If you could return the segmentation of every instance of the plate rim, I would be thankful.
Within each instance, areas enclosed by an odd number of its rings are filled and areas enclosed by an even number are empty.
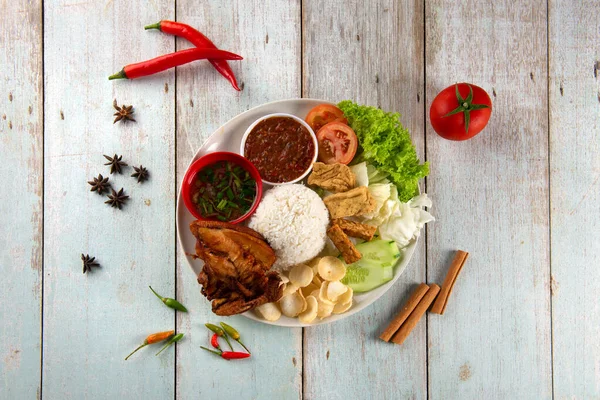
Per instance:
[[[419,240],[419,235],[404,248],[402,260],[396,264],[394,268],[402,268],[390,281],[378,287],[381,291],[375,295],[369,303],[358,307],[354,307],[342,314],[336,314],[337,318],[328,317],[323,320],[308,324],[298,322],[297,324],[282,324],[277,321],[268,321],[258,317],[251,310],[240,314],[247,318],[264,324],[288,328],[304,328],[329,324],[343,320],[368,308],[387,293],[404,272],[410,263]],[[213,137],[223,131],[225,126],[234,120],[240,118],[255,111],[260,108],[284,103],[307,102],[318,102],[324,104],[338,105],[328,100],[308,98],[289,98],[260,104],[236,115],[221,125],[207,137],[196,151],[186,168],[186,172],[194,161],[198,158],[201,151]],[[191,256],[187,253],[182,241],[182,227],[180,223],[180,215],[182,215],[182,211],[187,212],[181,196],[181,182],[178,182],[176,216],[175,215],[178,242],[181,250],[185,256],[185,260],[189,268],[195,274],[191,261]]]

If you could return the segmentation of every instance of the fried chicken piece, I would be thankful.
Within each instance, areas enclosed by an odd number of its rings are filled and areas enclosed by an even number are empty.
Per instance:
[[[260,234],[249,228],[222,222],[206,221],[195,221],[190,224],[190,229],[196,238],[196,257],[202,259],[204,263],[202,270],[198,276],[198,281],[202,286],[202,294],[212,301],[212,309],[215,314],[224,316],[242,313],[265,303],[277,301],[282,296],[283,288],[278,273],[269,271],[276,259],[275,253]]]
[[[337,225],[341,228],[343,232],[349,236],[361,239],[367,241],[371,241],[377,229],[377,227],[356,222],[340,218],[332,220],[332,224]]]
[[[274,301],[269,299],[278,299],[282,297],[283,291],[283,286],[279,284],[282,282],[277,272],[270,272],[267,276],[267,287],[270,291],[259,297],[249,301],[245,300],[239,293],[233,293],[228,299],[222,298],[213,300],[212,307],[212,311],[217,315],[224,316],[228,316],[242,313],[255,308],[263,304]]]
[[[326,164],[319,162],[314,163],[312,172],[308,178],[308,184],[317,186],[334,193],[345,192],[353,188],[356,184],[356,176],[347,165],[338,163],[334,164]]]
[[[334,194],[326,197],[323,200],[329,211],[332,219],[342,218],[343,217],[364,215],[374,211],[376,205],[376,201],[365,186],[362,186],[346,192]]]
[[[261,234],[254,230],[244,226],[240,225],[236,225],[228,223],[217,221],[201,221],[197,220],[190,224],[190,229],[195,236],[197,230],[201,227],[205,228],[224,229],[226,228],[232,230],[250,235],[255,237],[258,239],[265,240]]]
[[[327,231],[327,235],[332,241],[341,254],[347,264],[351,264],[361,259],[362,257],[361,253],[357,250],[353,243],[349,240],[348,236],[343,232],[339,225],[333,224]]]

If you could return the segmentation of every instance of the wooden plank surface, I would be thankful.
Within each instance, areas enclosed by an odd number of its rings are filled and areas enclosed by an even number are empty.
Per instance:
[[[600,24],[599,1],[576,2],[564,1],[549,1],[549,59],[550,121],[551,233],[554,393],[556,399],[600,399],[600,305],[597,298],[600,288],[599,274],[600,244],[598,237],[600,230],[600,123],[600,48],[598,43]]]
[[[20,0],[0,3],[0,91],[0,155],[3,165],[0,175],[0,272],[2,276],[0,286],[0,398],[34,398],[39,395],[41,346],[42,251],[43,145],[42,49],[41,26],[42,12],[40,4]]]
[[[543,398],[584,399],[600,397],[600,307],[596,304],[599,214],[600,151],[599,128],[600,57],[598,53],[599,1],[579,2],[529,0],[521,2],[381,2],[367,7],[355,0],[334,3],[317,0],[221,1],[107,2],[43,1],[15,1],[0,1],[0,155],[6,167],[0,173],[0,270],[5,278],[0,285],[0,398],[278,398],[335,399],[358,398]],[[401,113],[420,154],[432,163],[427,185],[436,218],[406,272],[386,296],[350,320],[303,331],[270,327],[238,317],[227,319],[240,330],[255,353],[252,360],[233,369],[198,350],[210,337],[202,325],[213,317],[175,239],[175,194],[190,159],[206,137],[235,114],[268,101],[302,96],[338,101],[347,98]],[[243,54],[245,61],[231,64],[245,90],[239,94],[207,64],[188,66],[138,82],[110,82],[105,78],[126,64],[189,46],[161,33],[143,31],[144,25],[175,16],[205,32],[219,47]],[[437,137],[424,115],[436,94],[447,85],[464,80],[478,84],[493,95],[494,109],[489,127],[473,140],[457,144]],[[425,281],[441,283],[455,248],[471,252],[443,316],[428,314],[402,347],[382,343],[376,338],[417,283]],[[132,197],[121,213],[108,207],[85,183],[95,175],[109,173],[102,154],[121,153],[127,163],[148,166],[152,179],[139,186],[131,176],[131,168],[110,180]],[[177,347],[155,357],[155,348],[144,349],[127,363],[122,359],[150,332],[176,328],[187,335]],[[112,125],[112,99],[135,106],[137,124]],[[176,316],[147,290],[148,283],[167,296],[177,296],[192,312]],[[102,267],[83,276],[79,257],[82,252],[98,257]]]
[[[472,398],[552,398],[552,387],[550,326],[548,184],[547,44],[546,2],[539,0],[470,2],[467,6],[460,2],[426,1],[426,77],[428,106],[439,91],[456,82],[466,81],[479,85],[491,94],[494,106],[490,123],[482,134],[466,142],[450,142],[437,136],[428,121],[427,128],[427,156],[432,166],[427,188],[435,203],[438,219],[428,230],[428,282],[442,282],[455,249],[470,251],[470,256],[458,279],[444,315],[428,314],[429,333],[429,399]]]
[[[107,77],[129,63],[143,60],[174,50],[174,39],[144,32],[143,26],[163,18],[173,18],[174,1],[158,3],[145,1],[85,2],[45,1],[44,15],[45,81],[45,202],[43,373],[42,397],[50,399],[67,398],[174,398],[174,348],[155,357],[157,346],[143,349],[128,361],[123,358],[151,333],[175,328],[174,311],[164,306],[148,289],[149,284],[165,296],[174,296],[174,252],[174,72],[170,71],[142,81],[108,81]],[[105,198],[89,191],[88,180],[100,173],[107,175],[109,171],[102,154],[123,154],[123,160],[132,165],[142,164],[150,170],[150,181],[139,185],[131,176],[132,168],[126,168],[123,175],[109,175],[115,189],[124,187],[131,200],[120,211],[104,204]],[[121,104],[134,104],[136,123],[113,125],[113,98]],[[82,275],[80,252],[96,256],[102,267]],[[185,348],[192,344],[184,339],[178,347]]]
[[[177,176],[178,188],[189,163],[205,139],[221,125],[239,113],[263,103],[280,99],[300,97],[300,3],[285,0],[253,1],[217,1],[200,3],[189,0],[177,0],[177,19],[192,25],[210,37],[218,47],[241,54],[245,60],[230,63],[244,91],[239,93],[207,63],[202,66],[178,67],[177,78]],[[191,398],[250,399],[301,399],[302,351],[301,330],[274,327],[254,322],[242,317],[220,318],[211,313],[210,305],[200,293],[200,288],[178,245],[177,260],[177,294],[194,312],[178,315],[178,326],[181,331],[190,332],[191,349],[177,352],[177,397],[183,399]],[[253,352],[253,358],[233,365],[202,351],[199,346],[209,344],[210,333],[203,325],[207,322],[216,323],[222,319],[240,330],[246,343]],[[178,48],[190,47],[184,40],[177,40]]]
[[[316,0],[303,2],[303,96],[337,101],[348,99],[402,113],[402,123],[410,130],[419,155],[423,157],[424,140],[423,117],[424,66],[423,55],[423,2],[405,2],[383,1],[371,7],[360,1],[348,1],[341,7],[339,3]],[[424,399],[427,395],[426,358],[426,327],[423,319],[403,346],[382,342],[378,337],[417,284],[425,281],[425,241],[421,240],[413,259],[400,279],[382,298],[355,316],[339,322],[305,329],[304,340],[304,399],[392,399],[407,398]],[[432,213],[437,213],[435,204]]]

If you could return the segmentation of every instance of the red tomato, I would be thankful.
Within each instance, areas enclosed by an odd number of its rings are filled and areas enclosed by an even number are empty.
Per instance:
[[[480,87],[475,85],[464,83],[460,83],[448,87],[439,93],[432,102],[430,110],[430,121],[435,131],[442,137],[446,139],[460,141],[468,139],[478,134],[487,124],[492,112],[492,104],[489,95]]]
[[[313,130],[316,133],[325,125],[331,122],[337,121],[342,123],[347,124],[347,121],[344,117],[343,111],[337,107],[333,105],[326,104],[322,104],[311,109],[307,115],[305,120]]]
[[[343,164],[347,164],[353,159],[358,147],[358,140],[354,131],[347,125],[341,122],[335,121],[327,124],[320,129],[317,134],[318,144],[319,142],[318,159],[327,164],[339,163]]]

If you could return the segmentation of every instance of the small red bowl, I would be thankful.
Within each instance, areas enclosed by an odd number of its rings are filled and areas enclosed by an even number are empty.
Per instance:
[[[251,177],[255,180],[257,186],[255,199],[253,204],[249,211],[238,219],[228,222],[234,224],[241,223],[252,215],[258,206],[262,197],[262,181],[259,173],[255,166],[248,160],[239,154],[228,152],[213,152],[201,157],[192,163],[188,169],[184,177],[181,190],[185,205],[191,214],[199,220],[206,221],[214,221],[211,219],[204,218],[196,209],[192,201],[191,196],[193,186],[196,175],[204,168],[220,161],[227,161],[235,163],[250,173]]]

